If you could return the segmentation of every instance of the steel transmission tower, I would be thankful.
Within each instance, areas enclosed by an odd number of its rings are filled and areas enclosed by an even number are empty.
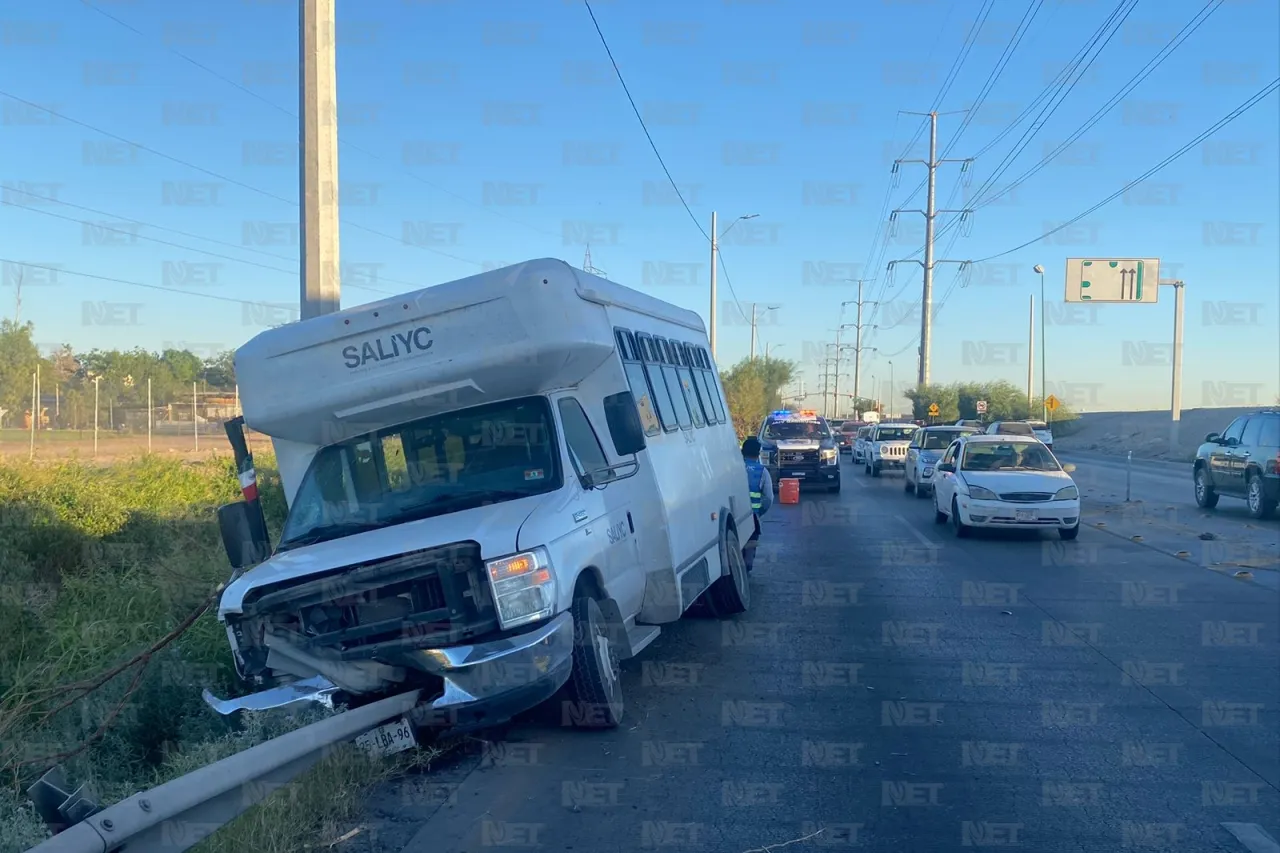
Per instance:
[[[922,213],[926,221],[924,260],[906,259],[891,261],[889,265],[890,270],[897,263],[917,263],[923,266],[923,289],[921,303],[921,327],[919,355],[918,385],[922,387],[930,383],[930,361],[931,357],[933,272],[936,265],[942,263],[954,263],[967,266],[968,261],[950,260],[935,260],[934,255],[934,220],[939,213],[957,213],[967,217],[972,211],[968,209],[952,210],[936,210],[936,170],[941,164],[958,162],[963,164],[963,170],[967,170],[973,158],[939,160],[937,154],[937,121],[939,113],[935,111],[927,113],[906,113],[913,115],[927,115],[930,121],[930,140],[928,160],[908,159],[896,159],[892,171],[897,172],[900,165],[906,163],[919,163],[927,166],[927,201],[925,210],[894,210],[891,215],[891,222],[895,222],[898,214],[904,212]]]

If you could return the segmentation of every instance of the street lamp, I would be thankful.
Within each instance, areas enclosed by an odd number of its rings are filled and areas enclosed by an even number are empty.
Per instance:
[[[767,362],[770,358],[770,352],[772,348],[776,348],[778,347],[785,346],[785,343],[774,345],[766,343],[765,350],[765,359]]]
[[[744,215],[733,220],[723,233],[717,236],[717,215],[713,210],[711,224],[711,246],[710,291],[709,338],[710,351],[713,361],[716,357],[717,299],[717,263],[719,239],[729,232],[738,222],[758,217],[759,214]]]
[[[887,362],[890,370],[890,385],[889,404],[891,408],[895,404],[895,397],[894,378],[893,363],[891,360]]]
[[[1047,343],[1045,337],[1045,268],[1038,263],[1032,270],[1040,276],[1041,304],[1041,341],[1042,393],[1042,419],[1047,420],[1047,399],[1048,393],[1046,379]]]

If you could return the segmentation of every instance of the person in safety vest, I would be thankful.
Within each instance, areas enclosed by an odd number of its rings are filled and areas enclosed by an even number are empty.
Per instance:
[[[753,511],[754,531],[743,548],[743,556],[749,572],[752,568],[761,530],[759,517],[770,509],[773,503],[773,486],[771,477],[768,471],[760,461],[761,445],[756,437],[749,437],[743,441],[741,448],[748,479],[750,499]]]

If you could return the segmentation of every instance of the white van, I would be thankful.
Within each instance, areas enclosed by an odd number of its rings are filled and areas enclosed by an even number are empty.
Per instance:
[[[423,726],[462,729],[493,725],[564,690],[563,723],[613,728],[624,715],[618,662],[637,654],[700,599],[721,618],[746,611],[751,599],[741,545],[753,528],[746,473],[701,319],[696,314],[553,260],[532,261],[263,332],[239,349],[235,357],[245,424],[272,438],[290,511],[273,554],[254,494],[251,457],[239,452],[247,500],[220,509],[220,522],[235,572],[218,605],[241,677],[265,690],[236,700],[205,699],[221,714],[312,701],[358,701],[420,687],[424,701],[407,719],[387,727],[392,735]]]

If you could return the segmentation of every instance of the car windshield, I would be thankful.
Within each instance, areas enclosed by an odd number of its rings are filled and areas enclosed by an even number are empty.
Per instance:
[[[1040,471],[1045,472],[1061,470],[1059,464],[1050,452],[1041,444],[1026,442],[976,442],[966,445],[960,469],[967,471]]]
[[[320,450],[302,479],[283,528],[280,551],[409,521],[556,490],[561,483],[558,447],[547,401],[536,396],[441,414],[347,440]]]
[[[1026,424],[1034,430],[1047,430],[1048,428],[1047,424],[1043,421],[1028,421]]]
[[[824,424],[818,421],[772,421],[767,426],[765,432],[765,438],[775,440],[819,440],[829,437],[830,434]]]
[[[902,427],[882,427],[877,430],[876,437],[876,441],[892,441],[909,440],[918,429],[913,426],[904,426]]]
[[[844,433],[857,433],[860,428],[858,425],[846,422],[840,426],[840,431]]]
[[[996,434],[1019,435],[1034,436],[1034,431],[1030,424],[1023,422],[1009,421],[998,424]]]
[[[945,450],[956,437],[962,433],[958,431],[925,431],[921,438],[921,448],[925,450]]]

